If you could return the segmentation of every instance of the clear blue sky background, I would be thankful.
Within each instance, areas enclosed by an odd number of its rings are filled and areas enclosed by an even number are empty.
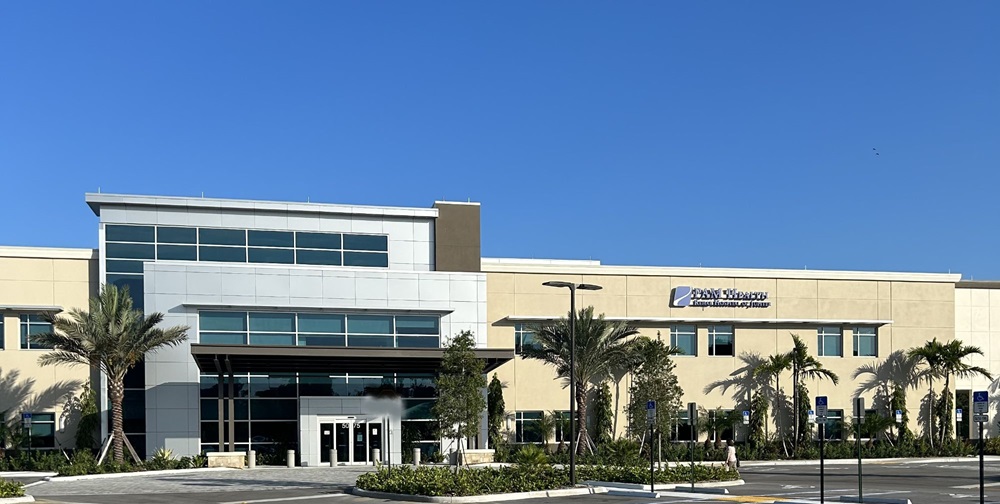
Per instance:
[[[973,2],[328,2],[3,2],[0,6],[0,245],[96,246],[96,221],[82,199],[86,191],[136,193],[370,204],[429,206],[436,198],[483,202],[483,252],[490,256],[593,258],[607,263],[834,269],[957,271],[976,278],[1000,278],[997,184],[1000,147],[1000,1]]]

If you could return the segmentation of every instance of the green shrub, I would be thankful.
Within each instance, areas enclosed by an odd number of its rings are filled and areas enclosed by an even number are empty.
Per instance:
[[[25,495],[23,485],[22,483],[0,479],[0,498],[7,498],[22,497]]]
[[[438,496],[461,496],[550,490],[569,486],[568,469],[554,467],[550,465],[524,465],[511,467],[463,469],[400,466],[391,469],[385,468],[358,476],[356,486],[365,490],[415,495]],[[647,483],[649,476],[648,468],[638,467],[579,466],[577,470],[579,480],[613,481],[631,483]],[[724,467],[698,465],[693,469],[697,481],[716,481],[737,479],[739,474]],[[656,482],[690,482],[691,466],[683,466],[656,471]]]
[[[544,465],[549,463],[549,458],[543,449],[536,445],[531,444],[525,445],[514,454],[511,461],[516,464],[528,466],[535,465]]]

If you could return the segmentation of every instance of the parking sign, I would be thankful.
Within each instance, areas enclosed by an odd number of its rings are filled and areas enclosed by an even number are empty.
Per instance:
[[[984,414],[988,413],[988,407],[989,397],[987,391],[975,391],[973,394],[974,410],[972,411],[976,414]]]
[[[828,400],[827,396],[817,396],[815,400],[816,406],[816,416],[823,418],[827,417],[828,404]]]

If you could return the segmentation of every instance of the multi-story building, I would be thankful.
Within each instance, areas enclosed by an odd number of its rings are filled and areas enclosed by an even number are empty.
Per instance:
[[[433,378],[449,336],[465,330],[475,333],[479,358],[504,382],[508,424],[516,442],[534,442],[531,426],[544,412],[568,410],[568,392],[551,367],[515,355],[532,341],[531,327],[567,315],[568,291],[542,286],[547,280],[597,284],[602,290],[577,292],[576,305],[636,326],[642,335],[667,341],[683,353],[674,359],[684,399],[710,410],[746,409],[746,398],[719,383],[737,381],[755,358],[788,351],[796,333],[825,367],[839,375],[841,382],[807,381],[811,396],[829,396],[830,436],[842,436],[835,418],[851,414],[851,400],[859,392],[880,408],[854,371],[934,339],[959,340],[982,347],[986,355],[969,362],[1000,372],[992,342],[996,283],[961,281],[960,274],[611,266],[595,261],[483,259],[480,252],[480,205],[437,201],[430,209],[101,194],[86,194],[86,201],[99,219],[94,250],[0,248],[0,308],[4,338],[0,342],[0,398],[9,415],[34,412],[38,447],[72,447],[74,426],[72,403],[91,374],[88,369],[39,367],[28,334],[47,330],[38,314],[84,307],[102,282],[128,287],[138,308],[165,313],[164,325],[189,326],[187,343],[150,354],[126,379],[125,428],[132,445],[144,456],[163,446],[181,455],[252,449],[283,458],[285,449],[297,449],[300,464],[370,463],[374,447],[400,461],[403,441],[430,451],[451,449],[437,435],[431,413],[436,394]],[[624,412],[631,378],[626,372],[615,382],[618,435],[629,430]],[[957,406],[968,408],[968,392],[989,386],[986,380],[955,379]],[[907,393],[911,425],[919,430],[917,410],[926,391],[921,387]],[[485,421],[472,447],[488,448]],[[394,411],[371,397],[398,396]],[[792,383],[785,374],[781,386],[790,395]],[[957,431],[969,434],[967,414]],[[101,400],[107,433],[107,403]]]

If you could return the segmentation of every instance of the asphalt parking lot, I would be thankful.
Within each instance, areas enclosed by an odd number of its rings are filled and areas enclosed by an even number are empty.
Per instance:
[[[388,502],[384,500],[357,497],[343,493],[366,468],[308,469],[276,468],[174,476],[137,476],[117,479],[35,484],[27,490],[38,502],[59,503],[115,504],[192,502],[201,504],[328,503],[346,504]],[[866,497],[909,499],[912,503],[978,502],[978,460],[970,460],[885,462],[866,461],[863,466],[863,490]],[[744,465],[741,471],[746,484],[729,488],[731,494],[722,496],[665,492],[658,498],[601,495],[543,499],[547,502],[602,504],[700,503],[738,502],[819,501],[819,465]],[[825,493],[827,502],[838,502],[840,496],[857,496],[857,464],[837,463],[826,466]],[[990,460],[986,465],[986,501],[1000,503],[1000,460]]]

